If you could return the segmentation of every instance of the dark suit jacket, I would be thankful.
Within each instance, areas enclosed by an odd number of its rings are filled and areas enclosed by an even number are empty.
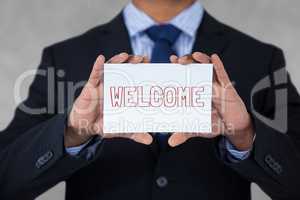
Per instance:
[[[27,114],[18,108],[10,125],[0,134],[0,199],[33,199],[62,180],[67,182],[66,199],[71,200],[82,199],[91,200],[128,199],[135,200],[148,199],[197,200],[241,200],[250,199],[250,183],[255,182],[269,195],[274,199],[300,199],[300,153],[300,128],[299,124],[300,110],[300,100],[296,90],[289,79],[278,82],[275,71],[285,72],[285,63],[282,51],[274,46],[260,42],[221,23],[206,13],[198,31],[194,49],[209,54],[218,53],[224,62],[228,73],[236,88],[252,116],[257,136],[251,157],[238,163],[231,163],[227,161],[226,151],[220,150],[218,145],[221,138],[210,139],[194,138],[175,148],[168,148],[159,153],[156,140],[149,147],[126,139],[101,140],[96,138],[77,156],[73,157],[67,154],[63,144],[67,110],[72,104],[71,92],[66,90],[58,91],[58,84],[66,84],[71,81],[76,83],[87,80],[97,55],[102,54],[107,58],[122,52],[132,53],[128,34],[121,15],[104,25],[95,28],[79,36],[45,48],[39,69],[46,70],[53,66],[55,74],[58,70],[64,70],[64,76],[55,76],[55,85],[49,85],[47,79],[49,74],[37,76],[31,86],[25,105],[35,108],[45,107],[52,97],[56,102],[47,106],[50,114]],[[288,129],[286,135],[268,125],[251,110],[251,101],[256,111],[269,118],[276,116],[275,111],[281,111],[280,115],[283,121],[284,108],[288,105]],[[260,90],[251,99],[253,87]],[[288,92],[287,103],[283,96],[284,92]],[[275,101],[275,97],[282,97],[280,101]],[[76,96],[80,94],[80,89],[76,91]],[[280,128],[284,128],[279,123],[275,123]],[[49,86],[51,92],[46,92]],[[265,80],[257,84],[261,79]]]

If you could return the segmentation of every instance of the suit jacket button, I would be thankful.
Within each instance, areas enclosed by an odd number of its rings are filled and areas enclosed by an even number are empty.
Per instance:
[[[52,151],[49,151],[47,152],[37,160],[36,165],[37,168],[40,168],[50,161],[53,157],[53,155],[54,155]]]
[[[272,169],[273,169],[273,164],[274,166],[275,161],[271,155],[267,155],[265,158],[265,164],[266,162],[268,166]]]
[[[268,154],[265,158],[265,162],[268,164],[273,163],[274,160],[272,156]]]
[[[271,155],[267,155],[265,158],[265,161],[267,164],[275,173],[280,174],[282,173],[282,169],[281,165],[277,162],[275,160]]]
[[[168,179],[166,177],[162,176],[161,176],[156,179],[156,183],[158,187],[163,188],[167,186],[168,184]]]

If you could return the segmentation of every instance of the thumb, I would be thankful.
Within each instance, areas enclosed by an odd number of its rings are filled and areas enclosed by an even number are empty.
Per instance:
[[[89,84],[94,87],[97,87],[103,78],[103,72],[105,60],[105,57],[102,55],[100,55],[96,60],[92,69],[92,71],[89,78],[88,83]]]
[[[176,133],[172,134],[168,141],[169,145],[172,147],[178,146],[179,145],[185,142],[189,139],[189,136],[187,134],[183,133]]]
[[[229,86],[231,83],[230,79],[220,58],[217,54],[213,54],[211,57],[211,60],[214,67],[214,69],[216,73],[216,77],[218,80],[221,86],[224,87]]]
[[[130,139],[134,140],[134,141],[142,144],[149,145],[153,142],[153,140],[152,136],[148,133],[135,133],[131,135]]]

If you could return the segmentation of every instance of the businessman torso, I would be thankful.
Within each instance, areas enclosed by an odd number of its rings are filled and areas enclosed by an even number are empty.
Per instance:
[[[250,183],[225,165],[218,155],[218,139],[199,139],[193,139],[178,147],[165,149],[164,151],[159,151],[156,141],[150,146],[135,143],[129,140],[122,139],[104,140],[102,146],[101,155],[95,162],[72,175],[67,181],[67,199],[115,199],[119,198],[142,199],[228,199],[250,199]],[[235,81],[235,86],[246,104],[250,107],[250,97],[251,89],[256,82],[267,74],[267,65],[265,57],[271,57],[271,47],[258,42],[218,22],[206,13],[198,32],[193,51],[200,51],[208,54],[219,53],[223,58],[231,79]],[[92,66],[94,60],[98,54],[103,54],[107,58],[122,52],[132,53],[128,34],[121,15],[119,15],[112,22],[92,30],[82,36],[58,44],[52,47],[56,68],[62,66],[66,73],[65,80],[77,82],[87,80],[90,69],[86,66]],[[246,64],[242,61],[247,60]],[[255,61],[252,56],[256,57]]]
[[[70,158],[66,161],[63,145],[55,143],[55,139],[60,142],[59,136],[55,136],[55,130],[49,144],[37,144],[42,146],[27,147],[21,155],[28,155],[24,161],[24,168],[35,179],[19,191],[26,191],[29,197],[46,190],[58,180],[66,180],[67,184],[66,199],[71,200],[82,199],[93,200],[100,199],[104,200],[125,198],[134,200],[147,199],[169,199],[178,200],[185,199],[222,200],[231,200],[250,199],[250,182],[247,176],[247,168],[251,169],[251,174],[256,174],[259,181],[260,170],[253,160],[240,164],[240,174],[229,166],[224,155],[218,146],[221,138],[209,139],[194,138],[179,146],[174,148],[169,147],[160,151],[156,140],[149,146],[139,144],[127,139],[104,139],[97,152],[101,152],[94,159],[92,155],[87,155],[87,159],[92,159],[91,163],[74,165],[75,160],[81,158]],[[257,41],[219,22],[205,12],[202,22],[198,30],[193,50],[203,52],[209,55],[216,53],[222,57],[228,73],[237,91],[250,111],[251,104],[251,90],[258,81],[270,73],[269,65],[275,51],[275,47]],[[54,45],[45,49],[40,69],[55,66],[55,72],[65,71],[55,77],[56,83],[54,88],[58,88],[58,84],[78,83],[87,80],[96,57],[102,53],[107,59],[121,52],[133,53],[128,33],[122,15],[118,15],[115,19],[104,25],[93,29],[82,35]],[[62,110],[66,110],[71,106],[73,101],[72,94],[66,88],[60,91],[56,89],[53,95],[55,101],[54,115],[27,116],[18,111],[15,118],[6,131],[10,137],[1,138],[3,143],[12,143],[18,135],[43,122],[50,119]],[[32,85],[27,104],[35,107],[46,105],[51,94],[42,95],[47,91],[47,81],[42,77],[37,77]],[[39,158],[40,154],[49,149],[53,149],[52,170],[45,165],[37,169],[28,167]],[[266,102],[258,95],[254,100],[258,110],[265,106]],[[19,174],[21,177],[15,177],[11,180],[27,181],[28,177]],[[278,65],[284,65],[283,60],[279,55]],[[17,161],[9,159],[7,165]],[[268,174],[272,177],[273,172],[266,169]],[[75,91],[75,97],[80,94],[80,90]],[[14,188],[13,182],[7,188]],[[54,127],[48,127],[48,129],[59,130]],[[41,136],[36,136],[37,142]],[[7,154],[10,159],[14,156]],[[24,159],[14,157],[15,160]],[[266,173],[261,175],[266,178]],[[43,138],[45,143],[47,138]],[[18,176],[13,174],[9,176]]]

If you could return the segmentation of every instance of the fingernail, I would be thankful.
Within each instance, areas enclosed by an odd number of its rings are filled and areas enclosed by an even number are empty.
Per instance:
[[[133,56],[132,59],[133,62],[136,63],[141,62],[142,61],[142,57],[140,56]]]
[[[185,59],[185,57],[182,57],[178,59],[179,64],[180,63],[183,63]]]
[[[219,56],[216,54],[214,54],[210,57],[214,58],[213,57],[217,58]]]
[[[120,53],[119,56],[123,58],[127,57],[128,55],[129,54],[122,52],[124,53]]]
[[[105,58],[103,55],[99,55],[98,58],[98,60],[102,59],[106,59]]]
[[[197,56],[201,56],[203,54],[200,52],[195,52],[194,55]]]
[[[174,138],[170,137],[168,141],[168,142],[171,147],[175,147],[176,145],[174,141]]]

